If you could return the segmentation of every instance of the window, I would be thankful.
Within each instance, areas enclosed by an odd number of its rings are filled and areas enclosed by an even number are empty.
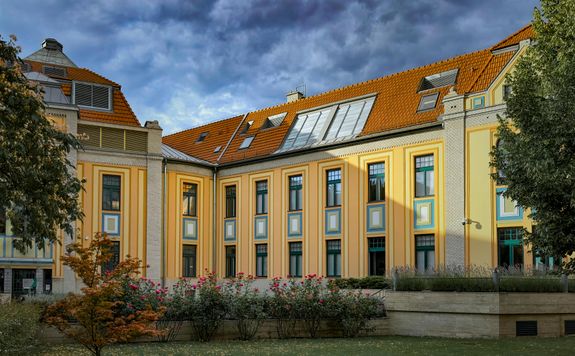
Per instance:
[[[112,241],[109,250],[106,252],[111,256],[110,258],[107,262],[103,264],[102,269],[102,273],[109,272],[113,271],[119,263],[120,261],[120,242],[118,241]]]
[[[324,140],[328,140],[355,135],[359,134],[363,128],[373,105],[375,98],[371,98],[354,102],[347,104],[340,104],[332,120],[329,128],[325,136]]]
[[[326,207],[341,206],[341,169],[335,169],[326,171],[327,178],[326,201]]]
[[[196,245],[183,245],[183,258],[182,265],[183,269],[182,274],[183,277],[196,277],[196,253],[197,249]]]
[[[253,124],[253,121],[248,121],[244,126],[240,132],[240,134],[244,134],[247,133],[247,132]]]
[[[341,240],[329,240],[326,242],[327,246],[327,277],[341,277]]]
[[[385,163],[377,163],[368,165],[369,179],[369,202],[384,201],[385,199]]]
[[[381,237],[376,238],[369,238],[368,241],[369,263],[369,276],[380,276],[385,275],[385,238]]]
[[[208,135],[208,132],[202,132],[197,139],[196,142],[197,143],[203,142]]]
[[[415,235],[415,251],[416,267],[419,272],[424,272],[433,270],[435,266],[435,238],[433,234],[427,235]]]
[[[257,181],[256,184],[256,215],[264,214],[268,214],[268,201],[267,203],[268,198],[267,181]]]
[[[512,86],[508,84],[504,84],[502,88],[503,94],[503,100],[505,101],[508,99],[512,92]]]
[[[289,245],[289,271],[290,277],[302,277],[302,242],[290,242]]]
[[[116,175],[103,175],[102,205],[102,210],[115,211],[119,211],[120,207],[121,177]]]
[[[506,182],[506,176],[504,172],[500,167],[497,171],[497,178],[496,183],[499,185],[504,185]],[[507,152],[502,146],[504,142],[502,139],[498,139],[496,143],[496,148],[501,152],[504,157],[506,156]],[[505,158],[503,161],[503,165],[506,165],[507,161]]]
[[[287,112],[286,112],[271,116],[267,118],[261,128],[266,129],[270,128],[277,127],[282,123],[284,119],[287,114]]]
[[[74,82],[74,89],[73,93],[74,103],[79,106],[89,107],[98,109],[111,110],[111,105],[112,101],[111,96],[112,92],[112,88],[108,86],[105,86],[90,84]]]
[[[434,155],[427,155],[425,156],[420,156],[415,158],[415,170],[416,174],[415,185],[415,196],[418,197],[434,196]]]
[[[289,211],[297,211],[302,210],[302,186],[303,178],[301,174],[296,176],[289,176]]]
[[[249,147],[254,139],[256,137],[254,136],[249,136],[248,138],[247,136],[241,144],[239,148],[240,149],[244,149],[249,148]]]
[[[225,250],[226,254],[226,277],[235,277],[236,275],[236,246],[234,245],[232,246],[226,246]]]
[[[0,235],[5,235],[6,233],[6,209],[0,206]]]
[[[455,84],[458,72],[458,68],[427,76],[422,79],[420,86],[418,91],[433,89],[449,85]]]
[[[226,195],[226,213],[225,217],[228,218],[232,218],[236,217],[236,187],[237,186],[233,185],[231,186],[227,186],[225,187]]]
[[[221,150],[222,146],[220,145],[216,147],[213,152],[216,153],[217,153]]]
[[[257,244],[256,247],[256,276],[259,277],[267,277],[267,258],[268,260],[267,244]]]
[[[190,216],[194,217],[197,216],[197,184],[184,183],[183,188],[183,204],[182,202],[183,210],[183,216]]]
[[[506,267],[523,266],[523,229],[515,226],[514,228],[498,228],[497,232],[498,236],[498,258],[499,266]]]
[[[427,95],[421,97],[419,105],[417,110],[418,112],[423,111],[429,110],[435,108],[439,93],[435,93]]]
[[[472,108],[475,109],[479,109],[484,107],[485,105],[485,97],[483,96],[479,97],[477,97],[472,99]]]

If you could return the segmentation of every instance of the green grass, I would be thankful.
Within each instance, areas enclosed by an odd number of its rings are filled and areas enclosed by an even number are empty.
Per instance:
[[[350,339],[308,339],[241,341],[215,341],[207,343],[191,342],[178,342],[166,344],[158,343],[119,345],[104,349],[103,355],[194,355],[198,354],[215,355],[331,355],[445,355],[517,355],[534,354],[557,355],[572,355],[575,348],[575,337],[551,338],[537,338],[525,337],[494,340],[474,339],[455,339],[433,338],[399,337],[391,336],[389,337],[373,337]],[[39,355],[90,355],[78,345],[57,345],[39,351]]]

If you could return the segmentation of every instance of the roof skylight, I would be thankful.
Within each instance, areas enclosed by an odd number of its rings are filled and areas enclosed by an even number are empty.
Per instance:
[[[208,132],[202,132],[199,136],[196,141],[196,143],[199,143],[204,141],[208,134]]]
[[[244,134],[247,133],[247,132],[253,124],[253,121],[248,121],[244,126],[241,131],[240,134]]]
[[[432,94],[422,96],[417,110],[418,112],[427,110],[435,108],[437,101],[439,92],[438,94],[437,92]]]
[[[299,114],[291,128],[280,150],[285,151],[309,146],[339,139],[343,140],[352,138],[361,132],[373,105],[375,97],[367,98],[340,104],[310,112]]]
[[[282,113],[270,116],[267,118],[262,126],[262,129],[265,129],[274,127],[278,127],[283,121],[287,114],[287,112],[283,112],[285,113]]]
[[[457,77],[458,72],[458,68],[451,70],[431,75],[424,77],[421,82],[418,92],[421,91],[437,88],[449,85],[454,85]]]
[[[251,144],[255,137],[256,136],[248,136],[250,137],[246,137],[239,147],[239,149],[244,149],[248,148]]]
[[[212,152],[217,153],[221,150],[222,146],[220,145],[221,146],[217,146],[214,150],[214,151]]]

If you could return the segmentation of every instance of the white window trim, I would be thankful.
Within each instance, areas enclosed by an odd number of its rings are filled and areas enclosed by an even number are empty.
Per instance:
[[[514,217],[519,216],[519,206],[518,206],[516,201],[512,201],[515,203],[515,207],[513,212],[511,213],[506,213],[504,210],[505,198],[503,194],[499,194],[499,205],[500,209],[499,213],[500,217]]]

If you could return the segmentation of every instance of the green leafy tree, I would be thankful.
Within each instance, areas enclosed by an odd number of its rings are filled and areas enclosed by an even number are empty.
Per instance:
[[[498,131],[499,143],[491,152],[491,163],[499,173],[492,175],[496,179],[503,179],[508,188],[505,194],[526,208],[531,208],[531,217],[537,226],[533,233],[525,232],[526,240],[532,244],[533,250],[547,256],[563,257],[574,254],[575,248],[575,1],[541,0],[541,9],[535,9],[533,25],[536,34],[533,42],[507,79],[512,88],[512,93],[507,99],[507,119],[501,117]],[[569,273],[575,272],[575,260],[568,261],[564,258],[562,268]]]
[[[72,150],[81,147],[75,136],[57,130],[46,117],[40,87],[28,81],[22,73],[18,56],[20,49],[15,43],[16,39],[13,35],[6,41],[0,35],[0,213],[6,213],[12,224],[12,233],[20,238],[14,241],[16,247],[22,251],[35,245],[42,247],[47,241],[52,242],[58,241],[58,228],[72,235],[74,221],[83,217],[77,199],[83,183],[75,177],[73,168],[66,155]]]

